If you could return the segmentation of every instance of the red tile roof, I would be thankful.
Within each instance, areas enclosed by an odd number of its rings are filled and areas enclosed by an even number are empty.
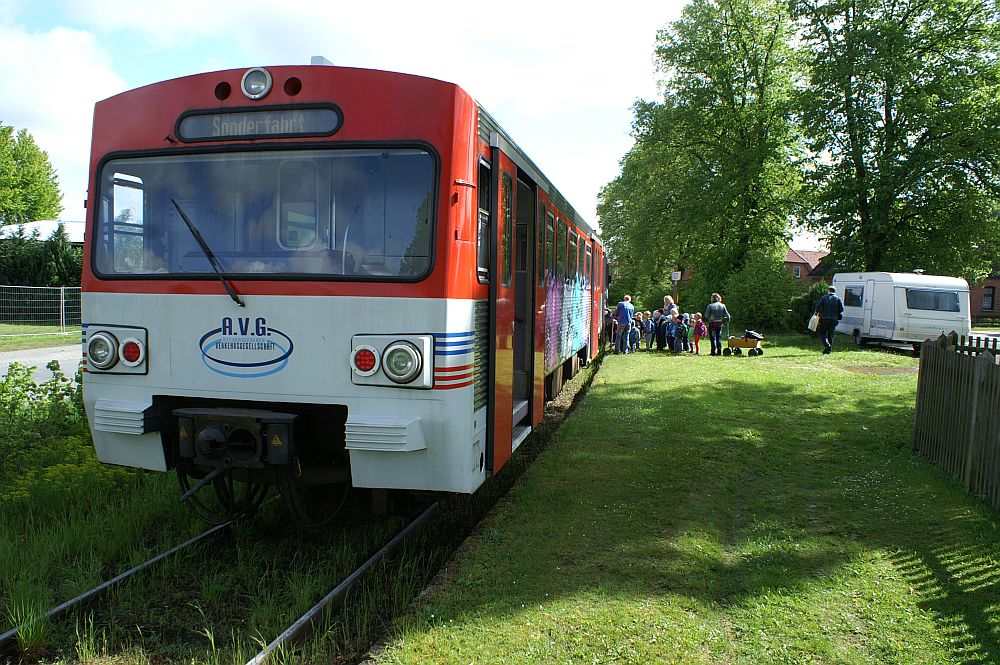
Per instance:
[[[830,253],[826,251],[819,251],[797,250],[789,248],[786,254],[785,262],[792,263],[805,263],[811,270],[819,264],[820,260]]]

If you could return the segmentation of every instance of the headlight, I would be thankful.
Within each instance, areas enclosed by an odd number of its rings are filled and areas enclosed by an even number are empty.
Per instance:
[[[384,350],[382,357],[383,372],[395,383],[408,383],[414,380],[420,373],[422,366],[422,361],[420,352],[414,345],[408,342],[399,341],[391,344]]]
[[[268,94],[272,85],[272,80],[271,76],[267,70],[260,68],[254,68],[247,71],[242,77],[241,86],[243,93],[247,98],[256,100],[262,98]]]
[[[88,342],[88,363],[97,369],[102,370],[108,369],[116,363],[118,358],[118,347],[117,342],[114,337],[107,333],[99,332],[92,336]]]

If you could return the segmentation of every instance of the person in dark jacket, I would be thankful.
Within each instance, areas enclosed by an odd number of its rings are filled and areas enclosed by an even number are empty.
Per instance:
[[[844,310],[843,302],[840,297],[836,295],[836,290],[835,286],[829,286],[827,294],[822,297],[817,305],[815,312],[820,318],[817,332],[823,343],[823,354],[831,354],[836,328]]]
[[[711,301],[705,311],[705,319],[708,325],[708,330],[711,346],[711,355],[716,356],[723,356],[721,339],[723,323],[730,320],[731,316],[722,301],[722,296],[718,293],[713,293],[710,299]]]

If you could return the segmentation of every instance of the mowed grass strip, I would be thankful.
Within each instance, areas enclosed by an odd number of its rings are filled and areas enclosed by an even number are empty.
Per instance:
[[[917,360],[900,355],[840,347],[834,355],[822,356],[815,341],[796,336],[768,340],[760,358],[668,357],[646,353],[608,357],[588,394],[545,452],[454,561],[444,583],[397,624],[397,635],[375,658],[382,663],[645,662],[822,663],[976,663],[1000,659],[1000,535],[995,514],[934,467],[910,453]]]

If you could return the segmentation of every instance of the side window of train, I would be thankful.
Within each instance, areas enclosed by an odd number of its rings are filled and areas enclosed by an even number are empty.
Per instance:
[[[591,270],[593,258],[592,250],[590,244],[587,242],[585,250],[584,273],[584,277],[586,281],[591,282],[592,280]]]
[[[560,218],[557,222],[557,234],[554,259],[554,271],[555,275],[560,277],[565,275],[565,271],[567,252],[567,227]]]
[[[502,173],[502,233],[501,284],[505,287],[510,286],[512,269],[512,237],[513,231],[512,208],[512,180],[509,174]]]
[[[554,216],[551,212],[547,212],[545,219],[545,242],[544,261],[545,269],[551,274],[554,270],[553,256],[555,251],[554,247],[555,243],[555,220]]]
[[[492,185],[490,166],[487,162],[480,162],[479,171],[478,194],[477,258],[477,270],[479,281],[486,284],[490,278],[490,237],[491,233],[490,206],[492,195],[491,191]]]
[[[122,173],[115,173],[113,177],[112,198],[110,205],[112,217],[110,245],[107,250],[114,269],[106,272],[141,272],[146,268],[144,264],[145,258],[144,219],[145,203],[144,186],[141,178]]]
[[[544,284],[545,256],[545,233],[546,229],[545,224],[545,209],[543,204],[539,203],[539,207],[535,225],[537,240],[537,248],[534,265],[536,273],[536,284],[540,287]]]
[[[576,276],[578,249],[577,236],[575,232],[571,232],[569,242],[569,252],[567,258],[567,269],[566,274],[567,278],[571,280],[575,278]]]
[[[582,277],[584,272],[583,268],[584,250],[586,240],[582,235],[578,235],[576,262],[576,272],[577,276]]]

